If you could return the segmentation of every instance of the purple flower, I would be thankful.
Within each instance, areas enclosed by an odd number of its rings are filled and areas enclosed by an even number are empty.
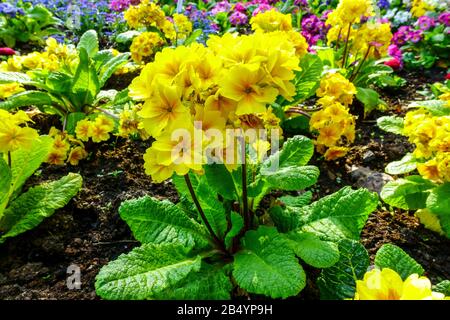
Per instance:
[[[410,40],[411,33],[413,32],[413,28],[410,26],[401,26],[398,30],[398,31],[394,33],[392,40],[393,43],[398,45],[400,46],[404,44],[408,41]]]
[[[322,28],[324,27],[324,23],[316,16],[314,15],[310,15],[302,20],[301,24],[302,26],[302,30],[305,30],[315,34],[320,33]]]
[[[450,26],[450,12],[445,12],[441,14],[440,14],[438,18],[438,21],[443,24],[447,26]]]
[[[416,30],[409,33],[407,39],[412,42],[415,43],[419,42],[422,38],[423,31],[421,30]]]
[[[402,52],[400,48],[396,45],[395,44],[391,44],[388,48],[388,52],[389,56],[394,57],[392,58],[397,58],[398,60],[402,60]]]
[[[260,13],[271,10],[273,7],[271,5],[262,3],[253,11],[252,16],[256,16],[259,12]]]
[[[240,11],[238,12],[244,13],[246,12],[246,8],[245,5],[240,2],[236,3],[236,4],[234,8],[235,11]]]
[[[230,17],[229,19],[231,24],[235,26],[243,25],[247,24],[248,20],[247,15],[241,12],[237,11],[235,11]]]
[[[421,30],[425,31],[435,26],[435,21],[433,18],[426,16],[422,16],[418,18],[417,23],[417,24]]]
[[[211,12],[213,15],[217,15],[217,14],[222,12],[226,12],[230,11],[231,7],[231,4],[227,1],[220,1],[222,2],[217,2],[215,6],[212,8]]]

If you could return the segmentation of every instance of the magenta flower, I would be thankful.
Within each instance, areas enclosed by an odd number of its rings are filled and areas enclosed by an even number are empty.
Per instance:
[[[421,30],[425,31],[435,26],[435,21],[433,18],[426,16],[422,16],[418,18],[417,23],[417,24]]]
[[[245,5],[240,2],[236,3],[236,4],[234,8],[235,11],[240,11],[238,12],[244,13],[246,12],[246,8]]]
[[[243,25],[247,24],[248,20],[248,19],[247,15],[241,12],[237,11],[235,11],[230,17],[229,19],[231,24],[235,26]]]
[[[8,47],[0,47],[0,55],[3,55],[7,56],[11,55],[15,55],[16,52],[12,49]]]
[[[218,13],[225,12],[229,12],[231,8],[231,4],[227,1],[220,1],[222,2],[217,2],[215,6],[212,8],[211,12],[213,15],[217,15]]]
[[[253,11],[252,16],[258,15],[256,14],[260,13],[271,10],[273,7],[271,5],[267,4],[261,4]]]
[[[414,43],[415,43],[419,42],[422,38],[423,32],[422,30],[417,30],[410,32],[407,38],[410,41]]]
[[[438,18],[438,21],[443,24],[447,26],[450,26],[450,12],[445,12],[441,14],[440,14]]]

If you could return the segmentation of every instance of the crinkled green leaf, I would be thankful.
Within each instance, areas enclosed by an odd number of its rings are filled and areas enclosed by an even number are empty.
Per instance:
[[[141,198],[127,201],[124,202],[119,209],[119,213],[122,219],[125,220],[130,227],[135,238],[142,243],[176,243],[189,248],[197,247],[198,248],[204,248],[208,246],[209,237],[204,227],[185,215],[180,208],[167,200],[162,201],[146,196]]]
[[[82,108],[87,105],[92,105],[93,101],[100,90],[99,80],[94,66],[91,66],[91,62],[85,49],[82,46],[79,50],[79,57],[80,61],[74,77],[73,79],[72,86],[71,100],[73,101],[77,108],[76,112],[82,111],[81,107]]]
[[[27,74],[19,72],[0,72],[0,84],[11,83],[15,82],[26,85],[34,83],[33,81]]]
[[[450,280],[445,280],[433,286],[433,291],[441,293],[448,297],[449,295],[450,297]]]
[[[0,155],[0,219],[2,216],[2,207],[6,207],[6,205],[2,206],[3,202],[7,201],[8,196],[11,185],[12,174],[10,169],[8,165],[4,159],[3,158],[1,154]]]
[[[404,124],[404,119],[400,117],[396,116],[384,116],[377,119],[377,125],[383,130],[387,132],[388,132],[401,135],[403,134]]]
[[[77,50],[84,49],[90,58],[94,57],[96,53],[97,53],[99,49],[98,38],[97,32],[94,30],[88,30],[82,35],[78,44],[77,46]]]
[[[296,72],[296,76],[294,82],[296,89],[296,94],[293,101],[302,101],[308,98],[314,94],[319,84],[323,69],[323,64],[321,59],[316,55],[310,54],[306,54],[300,61],[300,65],[301,71]]]
[[[355,296],[356,281],[362,279],[369,266],[369,256],[364,247],[359,242],[352,240],[346,239],[340,241],[338,245],[340,256],[339,260],[336,264],[329,268],[323,269],[317,281],[320,292],[321,299],[326,300],[338,300],[352,298]]]
[[[316,268],[328,268],[335,264],[339,259],[339,253],[337,244],[332,242],[320,240],[318,237],[311,233],[297,232],[294,231],[284,235],[288,242],[289,247],[294,251],[296,255],[308,264]]]
[[[156,244],[148,243],[134,249],[130,253],[120,255],[117,260],[111,262],[102,268],[96,278],[95,286],[97,294],[104,299],[115,300],[138,300],[151,299],[166,290],[172,288],[177,288],[181,282],[192,272],[198,272],[201,267],[201,257],[197,256],[191,257],[187,255],[186,248],[178,244]]]
[[[439,218],[440,224],[447,237],[450,237],[450,183],[447,182],[432,190],[431,190],[430,194],[426,201],[427,208]]]
[[[225,242],[226,248],[230,248],[232,246],[232,242],[233,238],[237,236],[240,232],[244,226],[244,221],[241,215],[235,212],[231,212],[230,217],[231,223],[231,227],[230,231],[226,234],[225,238]]]
[[[170,300],[226,300],[230,299],[230,293],[233,287],[229,277],[224,272],[223,268],[213,266],[203,263],[199,272],[192,272],[181,282],[174,288],[169,288],[154,296],[159,299]]]
[[[322,239],[333,240],[337,240],[345,238],[355,239],[359,239],[360,233],[367,220],[369,214],[375,210],[378,202],[378,195],[365,189],[352,190],[350,187],[346,187],[333,194],[322,198],[308,206],[299,209],[298,214],[298,228],[303,231],[313,233]]]
[[[315,184],[320,174],[320,172],[318,168],[314,166],[292,166],[288,167],[282,167],[275,171],[265,171],[261,170],[261,176],[268,184],[272,189],[276,189],[289,191],[302,190]]]
[[[52,105],[52,98],[49,94],[44,92],[31,90],[28,90],[23,92],[18,93],[7,98],[8,99],[0,103],[0,109],[10,110],[22,107]]]
[[[81,187],[82,183],[82,177],[78,174],[71,173],[59,180],[37,186],[30,189],[11,202],[4,212],[4,216],[0,221],[0,230],[6,231],[0,238],[0,243],[4,242],[7,238],[13,237],[17,235],[33,228],[40,224],[44,219],[50,216],[58,209],[63,207],[77,194]]]
[[[251,293],[262,294],[274,298],[285,298],[296,295],[303,289],[306,283],[306,277],[304,272],[291,249],[287,246],[286,242],[276,230],[275,228],[260,226],[256,231],[252,230],[247,232],[242,241],[242,250],[235,255],[233,275],[238,285],[244,289]]]
[[[429,100],[427,101],[419,101],[411,103],[408,107],[409,108],[423,108],[428,110],[434,116],[446,116],[450,115],[450,108],[448,108],[448,104],[447,101],[441,100]]]
[[[417,164],[416,160],[412,154],[413,153],[407,153],[401,160],[392,162],[387,165],[385,169],[386,173],[396,175],[408,173],[413,171],[417,168]]]
[[[307,205],[311,203],[313,193],[310,191],[308,191],[298,196],[283,196],[278,199],[287,206],[294,207],[302,207]]]
[[[236,194],[236,189],[234,184],[233,179],[230,173],[226,168],[224,164],[210,164],[205,166],[204,167],[205,173],[209,186],[213,189],[219,194],[225,198],[231,200],[236,199],[237,195]]]
[[[380,196],[385,202],[392,206],[408,210],[412,210],[421,209],[426,207],[426,201],[430,193],[430,190],[436,186],[430,181],[425,179],[420,176],[410,176],[403,179],[397,179],[397,180],[388,182],[381,191]]]
[[[405,252],[400,248],[392,244],[385,244],[378,250],[375,259],[375,265],[381,269],[388,268],[393,270],[397,272],[401,277],[404,281],[410,275],[416,273],[420,275],[424,274],[424,270],[420,264],[419,264]]]
[[[107,81],[113,74],[115,72],[122,66],[127,63],[128,59],[129,59],[130,55],[129,53],[121,53],[108,61],[101,67],[99,75],[99,86],[100,88],[104,86]]]

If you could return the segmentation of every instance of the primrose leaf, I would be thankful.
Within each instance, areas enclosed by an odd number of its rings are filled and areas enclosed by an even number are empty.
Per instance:
[[[278,199],[287,206],[294,207],[302,207],[307,205],[311,202],[312,198],[313,195],[311,191],[306,191],[308,192],[304,192],[302,195],[296,196],[283,196]]]
[[[237,236],[240,232],[244,226],[244,221],[241,215],[235,212],[231,212],[230,216],[231,222],[231,227],[230,231],[226,234],[225,241],[226,248],[230,248],[232,246],[232,242],[233,238]]]
[[[450,183],[447,182],[432,190],[431,190],[430,194],[426,201],[427,208],[439,218],[440,224],[447,237],[450,237]]]
[[[88,30],[82,35],[78,44],[77,46],[77,50],[84,49],[90,58],[94,57],[96,53],[97,53],[99,49],[98,38],[97,32],[94,30]]]
[[[316,55],[311,54],[307,54],[301,59],[299,67],[302,69],[300,71],[296,72],[296,76],[294,81],[296,88],[296,96],[294,97],[294,101],[302,101],[308,98],[314,94],[319,84],[323,69],[323,64],[321,59]]]
[[[406,178],[388,182],[381,191],[380,195],[383,201],[392,206],[408,210],[422,209],[426,207],[426,202],[430,192],[435,186],[431,181],[425,179],[420,176],[408,176]]]
[[[201,257],[197,256],[191,257],[187,256],[186,248],[178,244],[156,244],[148,243],[134,249],[130,253],[120,255],[117,260],[111,262],[102,268],[96,278],[95,286],[97,294],[104,299],[113,300],[139,300],[150,299],[167,289],[176,287],[192,272],[198,272],[201,267]]]
[[[295,232],[290,232],[284,236],[287,239],[289,247],[294,251],[296,255],[308,264],[316,268],[328,268],[335,264],[339,259],[339,253],[337,244],[332,242],[320,240],[318,237],[311,233]]]
[[[261,170],[261,175],[271,188],[276,189],[289,191],[302,190],[315,184],[320,174],[319,169],[314,166],[301,166],[299,167],[293,166],[289,167],[285,167],[281,168],[274,172],[270,171],[264,172],[266,171]]]
[[[167,200],[162,201],[146,196],[141,198],[127,201],[124,202],[119,209],[119,213],[122,219],[124,219],[130,227],[135,238],[142,243],[176,243],[192,249],[195,246],[199,248],[204,248],[208,246],[208,236],[203,226],[186,216],[180,208]]]
[[[392,162],[387,165],[385,169],[386,173],[396,175],[408,173],[415,170],[417,167],[417,163],[412,153],[407,153],[401,160]]]
[[[424,270],[420,264],[419,264],[405,252],[400,248],[392,244],[385,244],[378,250],[375,259],[375,265],[381,269],[384,268],[389,268],[397,272],[401,277],[404,281],[410,275],[416,273],[420,275],[424,274]]]
[[[276,230],[272,227],[260,226],[256,231],[252,230],[247,232],[242,241],[243,249],[235,255],[233,275],[240,287],[251,293],[259,294],[263,294],[272,298],[285,298],[296,295],[305,287],[306,281],[306,276],[302,268],[299,264],[293,252],[286,244],[286,242]]]
[[[223,164],[211,164],[204,167],[205,173],[209,186],[226,199],[232,200],[236,199],[236,188],[234,184],[232,176]]]
[[[369,214],[375,210],[378,202],[378,195],[365,189],[352,190],[350,187],[346,187],[333,194],[322,198],[308,206],[301,208],[297,211],[298,222],[297,229],[306,232],[310,232],[318,236],[322,239],[331,240],[339,240],[344,238],[355,239],[359,239],[360,233],[367,220]]]
[[[384,131],[396,134],[403,135],[404,123],[404,119],[400,117],[396,116],[384,116],[377,119],[377,125]]]
[[[128,59],[129,59],[130,55],[129,53],[122,53],[112,58],[103,65],[100,70],[99,79],[99,87],[102,88],[110,77],[112,76],[114,72],[122,66],[127,63]]]
[[[20,84],[29,85],[34,83],[32,79],[27,74],[19,72],[0,72],[0,84],[10,83],[14,83],[15,82]]]
[[[446,296],[450,296],[450,280],[445,280],[433,286],[433,288],[432,288],[434,292],[438,292],[443,294]]]
[[[353,298],[355,294],[356,282],[357,280],[362,279],[369,266],[369,256],[364,247],[359,242],[349,239],[346,239],[339,241],[338,246],[340,257],[338,262],[329,268],[323,269],[317,281],[317,284],[320,290],[320,297],[324,300],[336,300]]]
[[[8,99],[0,103],[0,109],[9,110],[27,106],[39,106],[52,105],[53,100],[51,96],[47,93],[39,91],[32,90],[28,90],[23,92],[18,93],[7,98]]]
[[[33,144],[30,149],[19,149],[11,153],[12,163],[11,171],[12,173],[12,191],[18,190],[25,182],[40,166],[46,159],[51,149],[53,143],[53,139],[48,136],[40,136],[40,138],[36,141]]]
[[[426,101],[419,101],[411,103],[408,107],[409,108],[423,108],[429,111],[434,116],[446,116],[450,115],[450,109],[447,105],[447,101],[439,100],[430,100]]]
[[[158,299],[171,300],[230,300],[230,293],[233,287],[229,277],[225,273],[223,268],[216,267],[203,263],[199,272],[192,272],[174,288],[169,288],[154,296]]]
[[[2,212],[1,208],[6,207],[6,205],[2,206],[3,203],[8,200],[7,199],[9,194],[9,192],[11,185],[12,174],[10,169],[3,157],[0,157],[0,217],[2,216]]]
[[[82,183],[82,177],[78,174],[71,173],[59,180],[47,183],[30,188],[27,192],[22,194],[10,203],[6,209],[3,217],[0,221],[0,229],[7,232],[0,237],[0,243],[4,242],[7,238],[13,237],[17,235],[33,228],[40,224],[44,219],[50,216],[58,209],[63,207],[77,194],[81,187]]]
[[[80,112],[85,105],[91,105],[100,90],[99,80],[94,66],[91,66],[91,62],[88,55],[87,51],[83,48],[79,48],[79,55],[80,61],[74,77],[72,81],[72,91],[71,96],[74,101],[77,108],[76,112]]]

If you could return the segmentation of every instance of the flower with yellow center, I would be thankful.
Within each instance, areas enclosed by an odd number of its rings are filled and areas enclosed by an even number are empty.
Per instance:
[[[93,127],[92,122],[87,119],[84,119],[79,121],[78,120],[75,131],[76,137],[82,141],[88,141],[91,136],[92,138],[93,132]]]
[[[261,82],[264,78],[264,73],[259,70],[252,70],[245,66],[236,66],[231,69],[221,84],[221,94],[226,97],[231,99],[237,102],[236,114],[239,115],[265,112],[267,104],[273,103],[278,95],[278,90]]]
[[[111,131],[109,127],[96,122],[95,121],[92,125],[92,135],[91,137],[93,142],[98,143],[100,142],[109,140]]]
[[[427,179],[434,181],[440,181],[440,176],[438,166],[436,159],[432,159],[424,163],[417,164],[417,168],[420,175]]]
[[[169,125],[175,125],[178,123],[189,123],[190,117],[189,109],[181,102],[181,92],[177,86],[171,86],[159,83],[158,82],[156,89],[156,93],[154,97],[144,103],[142,110],[138,113],[142,120],[144,127],[149,134],[155,137],[161,134],[162,131]]]
[[[5,99],[15,94],[25,91],[25,89],[18,83],[10,83],[6,84],[0,84],[0,99]]]
[[[77,166],[79,163],[79,161],[86,158],[88,154],[84,148],[80,146],[76,146],[78,147],[74,147],[69,154],[68,159],[69,163],[74,166]]]
[[[344,147],[332,146],[334,147],[330,147],[325,153],[324,156],[326,161],[332,161],[345,156],[347,153],[349,149],[350,148]]]
[[[317,90],[316,93],[318,97],[322,97],[327,96],[334,98],[338,102],[344,105],[349,105],[352,103],[354,95],[356,94],[356,87],[352,83],[339,73],[330,73],[321,79],[320,86]]]
[[[404,282],[398,273],[391,269],[387,268],[383,268],[382,270],[376,269],[366,272],[362,281],[357,279],[356,286],[355,300],[441,300],[445,298],[443,294],[431,291],[431,283],[429,279],[423,276],[421,277],[417,274],[411,274]]]
[[[317,139],[317,143],[321,145],[326,145],[324,146],[330,147],[334,146],[336,143],[340,138],[342,131],[340,127],[336,125],[331,125],[320,129],[319,135]]]
[[[275,9],[274,9],[259,13],[255,16],[250,19],[250,23],[253,30],[257,32],[287,31],[292,30],[292,19],[290,14],[284,14],[279,12]]]
[[[36,130],[28,127],[21,127],[11,123],[5,121],[0,128],[0,152],[5,153],[14,151],[18,149],[28,149],[32,147],[33,142],[37,140],[39,136]]]
[[[48,154],[46,162],[47,163],[54,165],[62,165],[64,164],[67,157],[67,153],[66,152],[62,152],[58,150],[53,150]]]
[[[114,130],[115,125],[114,120],[109,117],[106,116],[102,114],[95,118],[95,125],[102,126],[104,126],[108,132],[110,132]]]

